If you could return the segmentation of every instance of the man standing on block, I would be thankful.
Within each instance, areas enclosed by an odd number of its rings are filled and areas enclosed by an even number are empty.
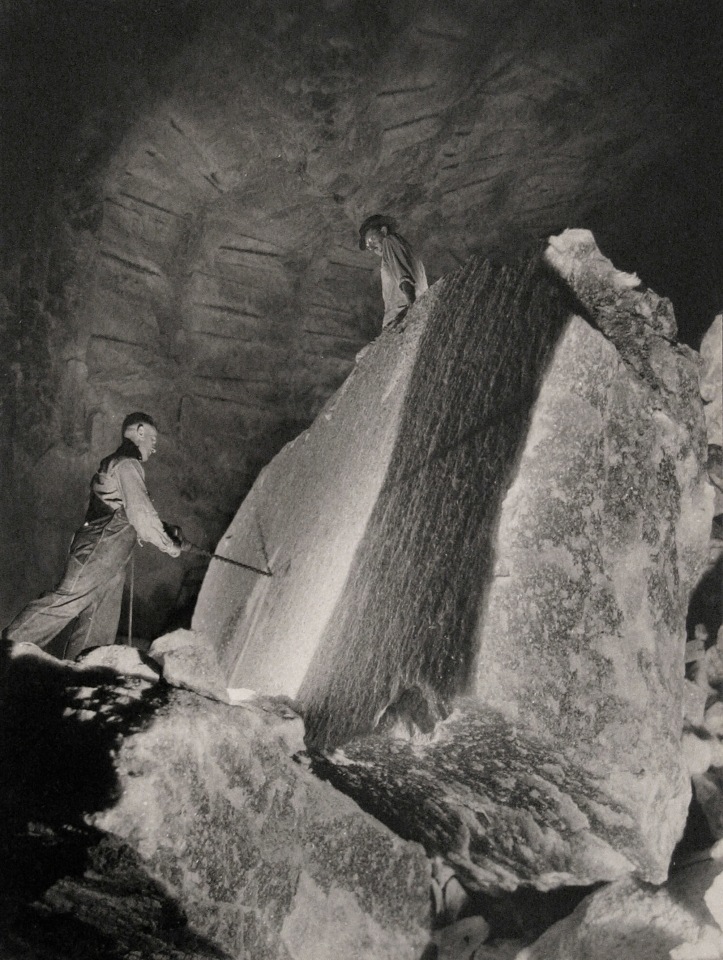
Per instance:
[[[412,303],[428,289],[427,279],[424,266],[407,241],[397,233],[397,224],[393,219],[384,215],[375,214],[367,218],[359,228],[359,245],[362,250],[369,250],[381,258],[381,277],[384,306],[383,328],[393,326],[402,321]]]
[[[76,621],[66,649],[65,657],[70,660],[89,647],[114,643],[118,626],[126,566],[136,543],[148,542],[173,557],[180,556],[180,546],[165,533],[162,523],[147,494],[143,464],[155,453],[157,432],[153,419],[143,412],[128,414],[122,425],[122,442],[116,451],[102,461],[91,482],[90,500],[84,523],[74,536],[64,574],[57,587],[31,603],[15,617],[3,633],[4,639],[14,642],[28,642],[43,647],[50,643],[70,621]]]

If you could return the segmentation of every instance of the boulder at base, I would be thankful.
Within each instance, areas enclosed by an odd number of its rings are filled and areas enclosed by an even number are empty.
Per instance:
[[[690,592],[705,561],[712,506],[703,466],[706,446],[695,353],[676,344],[672,306],[606,261],[588,231],[565,231],[540,255],[502,266],[475,259],[434,286],[409,312],[404,328],[384,331],[309,430],[284,449],[262,473],[218,548],[229,557],[259,566],[268,558],[271,578],[212,561],[192,623],[215,643],[230,686],[293,697],[303,708],[309,745],[325,751],[344,746],[335,782],[363,795],[384,797],[375,813],[445,857],[481,887],[595,882],[632,872],[661,883],[684,823],[691,790],[680,750],[686,608]],[[407,802],[402,819],[392,797],[397,787]]]
[[[613,883],[586,898],[571,915],[553,926],[535,943],[518,954],[516,960],[621,960],[720,960],[723,953],[723,861],[713,858],[696,863],[692,863],[673,873],[665,885],[655,888],[631,878]]]
[[[303,720],[288,704],[268,697],[238,707],[162,682],[148,657],[129,647],[98,649],[79,663],[61,662],[30,644],[0,645],[0,769],[0,956],[13,960],[33,956],[57,960],[101,957],[170,960],[225,958],[241,960],[418,960],[429,939],[431,922],[430,865],[420,845],[407,843],[309,771],[303,759]],[[195,640],[186,631],[161,644],[165,667],[182,676]]]
[[[430,935],[429,865],[421,847],[401,840],[293,759],[291,750],[303,747],[303,722],[287,707],[229,706],[183,690],[169,689],[142,727],[124,737],[117,750],[115,765],[119,785],[115,804],[89,818],[94,826],[123,840],[137,854],[148,875],[159,881],[184,911],[191,927],[234,956],[259,960],[403,960],[418,960]]]

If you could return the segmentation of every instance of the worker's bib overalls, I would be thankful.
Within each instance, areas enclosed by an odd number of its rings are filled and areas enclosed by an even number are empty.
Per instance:
[[[44,648],[72,621],[77,619],[65,649],[65,659],[73,659],[85,648],[115,643],[118,626],[126,568],[137,539],[136,530],[129,522],[124,509],[110,510],[93,494],[84,525],[75,534],[64,573],[57,587],[29,604],[8,626],[3,633],[5,639],[15,642],[29,642]],[[101,465],[109,470],[110,458]]]

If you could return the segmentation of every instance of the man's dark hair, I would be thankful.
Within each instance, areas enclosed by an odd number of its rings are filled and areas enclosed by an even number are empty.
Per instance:
[[[142,424],[156,428],[156,424],[152,417],[145,413],[139,411],[128,414],[123,421],[121,432],[122,436],[125,436],[126,431],[131,427]]]
[[[379,229],[385,225],[389,232],[396,233],[398,229],[398,224],[393,218],[382,214],[374,214],[365,219],[359,228],[359,246],[361,250],[365,250],[365,241],[366,233],[372,229]]]

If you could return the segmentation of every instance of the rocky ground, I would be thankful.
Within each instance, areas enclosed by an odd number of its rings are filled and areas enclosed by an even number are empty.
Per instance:
[[[14,960],[169,960],[217,958],[287,960],[354,958],[429,960],[601,960],[713,960],[723,955],[722,732],[718,721],[723,700],[723,636],[697,660],[694,706],[688,708],[684,748],[697,791],[685,834],[674,854],[667,883],[656,886],[631,878],[585,887],[565,887],[546,893],[524,886],[513,893],[490,896],[466,887],[449,863],[397,838],[311,773],[313,759],[303,747],[303,726],[291,703],[263,698],[231,705],[210,649],[197,635],[183,630],[160,641],[155,657],[124,646],[97,650],[76,665],[62,664],[30,647],[5,656],[1,746],[3,771],[0,876],[2,956]],[[284,813],[283,792],[292,802]]]

